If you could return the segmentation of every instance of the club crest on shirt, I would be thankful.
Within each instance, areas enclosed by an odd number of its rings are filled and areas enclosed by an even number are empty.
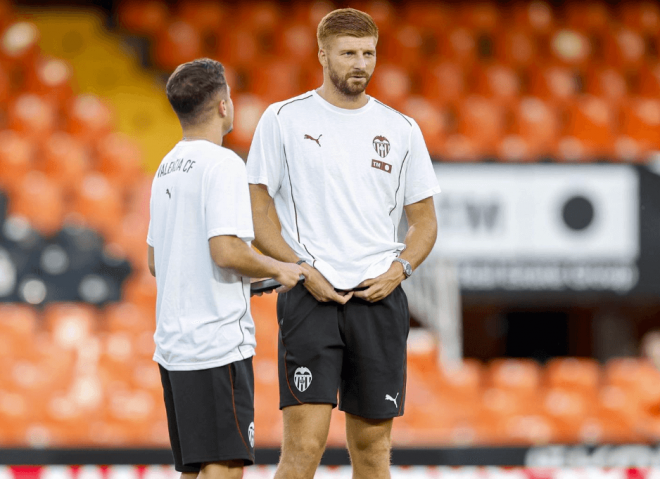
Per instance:
[[[386,137],[382,136],[376,136],[373,140],[373,145],[375,150],[381,158],[385,158],[388,154],[390,150],[390,142]]]
[[[310,385],[312,381],[312,373],[308,368],[304,367],[300,367],[295,370],[294,376],[294,382],[296,387],[300,392],[304,392]]]

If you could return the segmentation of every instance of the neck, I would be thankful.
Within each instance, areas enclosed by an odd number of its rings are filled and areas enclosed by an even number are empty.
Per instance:
[[[193,127],[183,127],[183,140],[206,140],[222,147],[223,137],[222,128],[205,126],[197,126]]]
[[[325,79],[323,85],[315,91],[321,96],[321,97],[329,103],[337,107],[347,109],[358,109],[366,105],[368,101],[368,97],[365,92],[355,95],[348,96],[339,91],[330,80]]]

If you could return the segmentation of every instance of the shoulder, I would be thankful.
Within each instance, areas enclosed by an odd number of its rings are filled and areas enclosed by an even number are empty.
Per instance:
[[[239,171],[245,169],[245,163],[241,157],[233,151],[225,147],[210,143],[206,143],[198,149],[198,156],[201,162],[200,166],[206,171],[219,170],[225,170]]]
[[[416,124],[414,120],[410,117],[387,105],[376,98],[372,97],[374,104],[373,110],[378,112],[379,115],[384,115],[387,120],[394,122],[398,125],[407,129],[412,130]]]
[[[267,110],[276,116],[289,115],[287,114],[295,113],[300,108],[308,108],[311,102],[313,95],[314,94],[310,91],[281,102],[271,104]]]

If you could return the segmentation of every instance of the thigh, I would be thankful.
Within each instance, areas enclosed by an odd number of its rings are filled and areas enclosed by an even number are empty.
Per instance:
[[[378,449],[387,454],[389,459],[389,452],[391,440],[391,432],[393,423],[393,419],[369,419],[347,413],[346,416],[346,430],[347,442],[351,455],[372,449]]]
[[[373,304],[354,297],[346,304],[342,325],[346,346],[344,354],[340,388],[340,409],[348,413],[365,418],[386,419],[403,415],[404,410],[406,375],[406,351],[409,328],[409,315],[407,299],[400,285],[387,298]]]
[[[283,408],[283,449],[294,454],[303,447],[314,445],[318,448],[324,448],[327,439],[333,407],[329,404],[305,404],[294,406]]]
[[[280,409],[290,406],[313,403],[331,404],[336,406],[344,344],[339,331],[338,318],[339,305],[335,303],[319,303],[301,284],[287,292],[278,296],[277,310],[279,327],[278,358],[278,366],[280,389]]]
[[[172,386],[174,408],[176,413],[182,459],[184,464],[192,463],[197,464],[224,461],[241,460],[247,465],[254,463],[254,379],[251,358],[220,367],[195,371],[170,371],[169,375]]]

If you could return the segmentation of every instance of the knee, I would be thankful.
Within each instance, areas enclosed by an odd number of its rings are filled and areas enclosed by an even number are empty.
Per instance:
[[[353,462],[368,467],[377,467],[390,462],[391,445],[391,441],[389,437],[368,438],[354,437],[348,441],[349,451]]]
[[[282,449],[282,462],[293,461],[300,463],[307,463],[317,461],[319,461],[325,449],[326,443],[325,439],[318,437],[308,437],[301,436],[284,442]]]
[[[197,479],[241,479],[243,476],[243,468],[244,464],[243,460],[232,460],[230,461],[222,461],[207,463],[203,464],[199,475]]]

